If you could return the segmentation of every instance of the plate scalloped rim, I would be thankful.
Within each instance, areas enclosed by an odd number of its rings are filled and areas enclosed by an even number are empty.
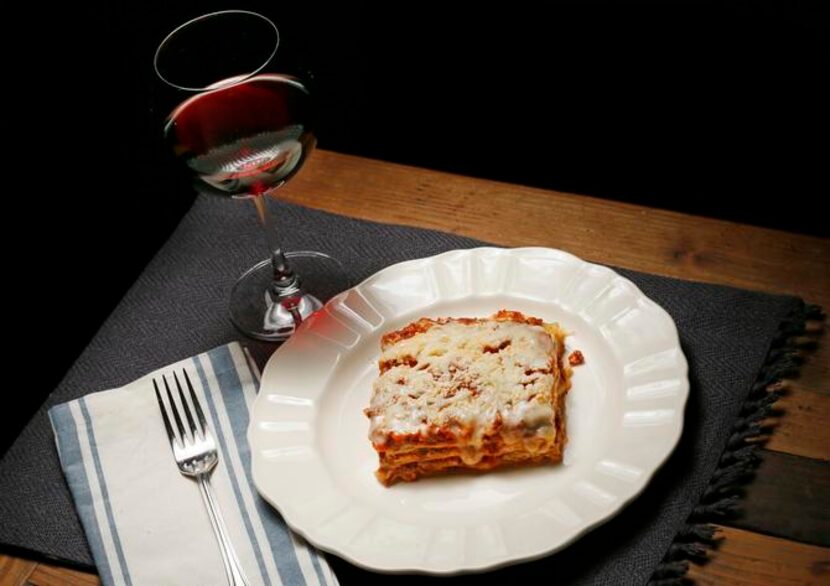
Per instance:
[[[616,514],[642,491],[676,446],[682,433],[684,411],[689,392],[688,369],[673,319],[630,281],[608,268],[553,248],[481,248],[450,251],[389,266],[329,301],[323,310],[301,325],[293,337],[272,355],[263,371],[260,392],[252,408],[248,432],[254,483],[262,497],[279,511],[289,526],[317,547],[374,571],[444,574],[481,571],[545,556],[563,548]],[[482,307],[501,304],[505,300],[512,308],[522,304],[549,309],[566,326],[580,323],[586,344],[606,342],[610,354],[604,364],[595,364],[600,355],[586,354],[586,365],[576,369],[568,404],[568,419],[594,408],[592,416],[605,417],[616,435],[594,442],[584,429],[570,437],[563,470],[532,469],[504,474],[427,479],[416,521],[407,509],[395,510],[396,500],[418,503],[417,483],[378,492],[367,502],[354,497],[355,478],[371,471],[347,468],[339,461],[349,447],[331,437],[338,417],[347,419],[354,430],[359,416],[368,432],[368,423],[362,413],[344,412],[343,398],[331,389],[334,380],[348,381],[341,388],[353,387],[366,355],[378,356],[379,352],[366,347],[368,337],[376,342],[381,332],[402,325],[413,316],[430,315],[430,307],[469,303]],[[468,494],[472,503],[483,491],[508,493],[510,481],[527,491],[502,506],[501,502],[484,511],[484,523],[453,525],[451,520],[472,518],[446,505],[447,528],[430,521],[429,507],[436,507],[441,494]],[[584,378],[582,402],[570,405],[586,366],[603,370]],[[621,386],[622,396],[608,396],[599,377]],[[365,462],[366,434],[361,439],[354,462]],[[577,443],[573,453],[591,454],[591,461],[569,458],[570,443]],[[360,388],[348,394],[363,393],[368,404],[369,390]],[[625,457],[606,454],[624,449]],[[538,506],[529,505],[550,492]]]

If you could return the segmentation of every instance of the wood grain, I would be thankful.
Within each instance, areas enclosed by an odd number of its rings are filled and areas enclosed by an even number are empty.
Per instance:
[[[773,432],[764,446],[769,450],[800,456],[830,461],[830,401],[830,397],[794,386],[789,392],[780,398],[775,407],[779,415],[772,420]]]
[[[36,568],[29,578],[27,583],[36,586],[100,586],[101,582],[99,578],[93,574],[70,569],[41,563]]]
[[[19,586],[25,583],[36,567],[37,563],[32,561],[0,554],[0,586]]]
[[[538,245],[565,249],[587,260],[674,277],[799,296],[830,309],[830,240],[817,238],[605,200],[459,176],[318,150],[312,155],[305,169],[280,192],[280,199],[357,218],[443,230],[506,246]],[[725,539],[706,567],[693,566],[689,576],[702,584],[830,584],[830,549],[770,536],[783,535],[813,543],[827,543],[830,482],[828,475],[828,431],[830,427],[830,343],[811,352],[799,378],[789,383],[793,391],[778,404],[783,413],[767,446],[766,457],[743,503],[747,514],[732,527],[721,527]],[[100,583],[95,575],[0,555],[0,584],[87,585]]]
[[[728,527],[718,527],[722,538],[716,551],[711,553],[708,563],[702,566],[692,564],[688,576],[699,586],[746,585],[825,585],[830,583],[830,549],[808,545]]]
[[[742,511],[741,516],[727,524],[743,529],[817,545],[830,546],[830,462],[764,450],[763,460],[752,482],[747,486],[745,495],[740,504]],[[775,552],[770,552],[771,556],[775,557]]]
[[[830,336],[826,335],[826,325],[822,336],[813,336],[818,347],[801,351],[805,361],[795,382],[795,386],[799,388],[822,394],[830,398]],[[824,305],[826,311],[830,311],[830,306]]]
[[[732,285],[751,289],[797,295],[830,308],[830,240],[594,198],[448,174],[318,150],[310,158],[305,169],[280,191],[280,199],[353,217],[444,230],[507,246],[539,245],[565,249],[585,259],[668,276]]]

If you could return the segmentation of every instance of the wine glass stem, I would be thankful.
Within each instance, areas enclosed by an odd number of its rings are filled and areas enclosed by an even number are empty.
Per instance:
[[[270,290],[274,298],[290,311],[297,325],[303,320],[297,306],[303,294],[299,277],[290,267],[279,240],[275,221],[266,201],[267,195],[264,194],[253,198],[258,213],[264,228],[267,242],[270,250],[273,273],[273,279]]]

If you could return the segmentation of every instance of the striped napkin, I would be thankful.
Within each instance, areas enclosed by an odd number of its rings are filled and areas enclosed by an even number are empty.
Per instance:
[[[187,368],[218,444],[220,459],[211,479],[227,525],[246,575],[252,584],[265,584],[337,586],[337,581],[323,556],[287,527],[278,513],[259,497],[252,483],[250,450],[246,435],[251,407],[257,390],[259,373],[245,350],[234,342],[152,373],[122,388],[95,393],[52,408],[49,412],[63,469],[103,584],[129,584],[226,585],[226,580],[220,552],[196,483],[180,474],[176,467],[154,394],[151,377]]]

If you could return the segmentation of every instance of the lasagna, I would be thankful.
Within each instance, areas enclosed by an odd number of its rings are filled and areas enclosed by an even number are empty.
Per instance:
[[[505,465],[561,462],[565,440],[564,398],[569,386],[569,370],[564,364],[564,333],[558,326],[517,312],[503,310],[489,318],[424,318],[382,336],[378,378],[374,381],[370,404],[365,413],[370,421],[369,437],[379,456],[378,480],[387,485],[451,470],[488,470]]]

